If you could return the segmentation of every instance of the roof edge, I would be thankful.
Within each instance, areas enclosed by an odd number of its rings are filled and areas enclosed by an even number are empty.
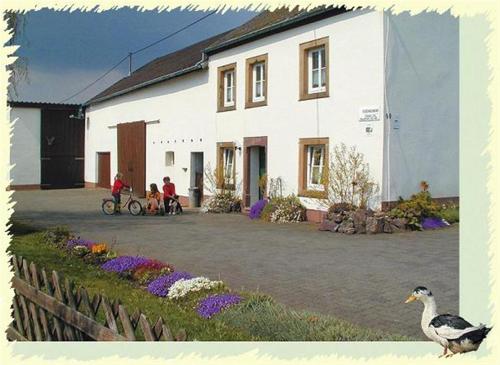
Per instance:
[[[14,101],[8,100],[7,105],[11,107],[28,108],[39,108],[65,110],[69,110],[76,109],[82,106],[82,104],[74,103],[70,104],[62,103],[42,102],[24,101]]]
[[[204,58],[199,61],[194,65],[189,67],[169,74],[158,77],[130,87],[116,92],[99,98],[89,100],[82,105],[85,107],[105,101],[140,89],[171,79],[190,73],[203,68]]]
[[[267,36],[271,34],[280,32],[319,20],[351,11],[356,8],[347,9],[345,6],[336,7],[338,6],[332,6],[325,9],[320,9],[309,12],[301,13],[293,17],[246,34],[242,36],[231,39],[212,47],[207,47],[204,51],[207,55],[214,54],[252,41]]]

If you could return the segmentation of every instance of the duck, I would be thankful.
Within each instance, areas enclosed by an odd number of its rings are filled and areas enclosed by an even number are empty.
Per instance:
[[[477,350],[492,328],[482,324],[475,326],[459,316],[448,314],[438,314],[435,300],[431,291],[424,286],[417,286],[404,303],[409,303],[415,301],[419,301],[423,303],[424,309],[422,314],[421,325],[423,331],[426,336],[433,341],[439,344],[444,348],[443,353],[438,357],[450,357],[456,354],[464,353]]]

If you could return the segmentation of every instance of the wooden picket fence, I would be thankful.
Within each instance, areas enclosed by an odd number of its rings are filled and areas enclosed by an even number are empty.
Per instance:
[[[140,340],[153,341],[186,341],[186,330],[180,330],[174,338],[169,328],[161,317],[152,325],[143,313],[137,310],[130,316],[125,307],[118,301],[110,301],[104,296],[96,294],[91,299],[86,289],[81,287],[75,290],[73,283],[66,278],[62,284],[59,274],[54,270],[49,277],[44,269],[38,271],[35,263],[28,264],[27,260],[20,257],[13,256],[11,261],[14,271],[12,286],[15,292],[13,300],[13,321],[6,331],[8,339],[12,341],[136,341]]]

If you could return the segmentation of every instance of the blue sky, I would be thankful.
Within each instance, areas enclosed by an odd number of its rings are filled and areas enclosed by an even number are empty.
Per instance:
[[[82,89],[105,72],[129,52],[140,48],[202,17],[208,12],[179,10],[165,11],[138,11],[129,7],[104,12],[56,11],[46,9],[27,13],[25,19],[25,25],[16,42],[20,47],[16,54],[25,58],[28,66],[28,79],[20,82],[17,88],[19,93],[13,99],[23,101],[35,101],[58,102]],[[257,13],[247,11],[228,11],[223,14],[217,13],[200,22],[169,39],[134,56],[133,67],[135,69],[155,58],[235,27],[247,21]],[[124,62],[101,81],[82,94],[67,102],[79,103],[87,100],[128,74],[128,62]]]

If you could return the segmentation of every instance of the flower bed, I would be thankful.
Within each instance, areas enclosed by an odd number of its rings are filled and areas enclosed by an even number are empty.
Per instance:
[[[173,300],[187,297],[191,293],[201,293],[205,291],[216,291],[217,295],[204,298],[202,294],[198,308],[203,308],[197,312],[204,318],[209,318],[229,306],[240,302],[241,298],[236,295],[227,293],[227,289],[222,281],[212,281],[205,277],[195,277],[187,272],[176,272],[172,265],[153,259],[141,256],[118,256],[109,250],[106,243],[100,243],[80,238],[68,237],[67,242],[57,245],[71,254],[82,258],[86,261],[99,266],[102,270],[118,274],[121,278],[133,280],[153,295]]]

